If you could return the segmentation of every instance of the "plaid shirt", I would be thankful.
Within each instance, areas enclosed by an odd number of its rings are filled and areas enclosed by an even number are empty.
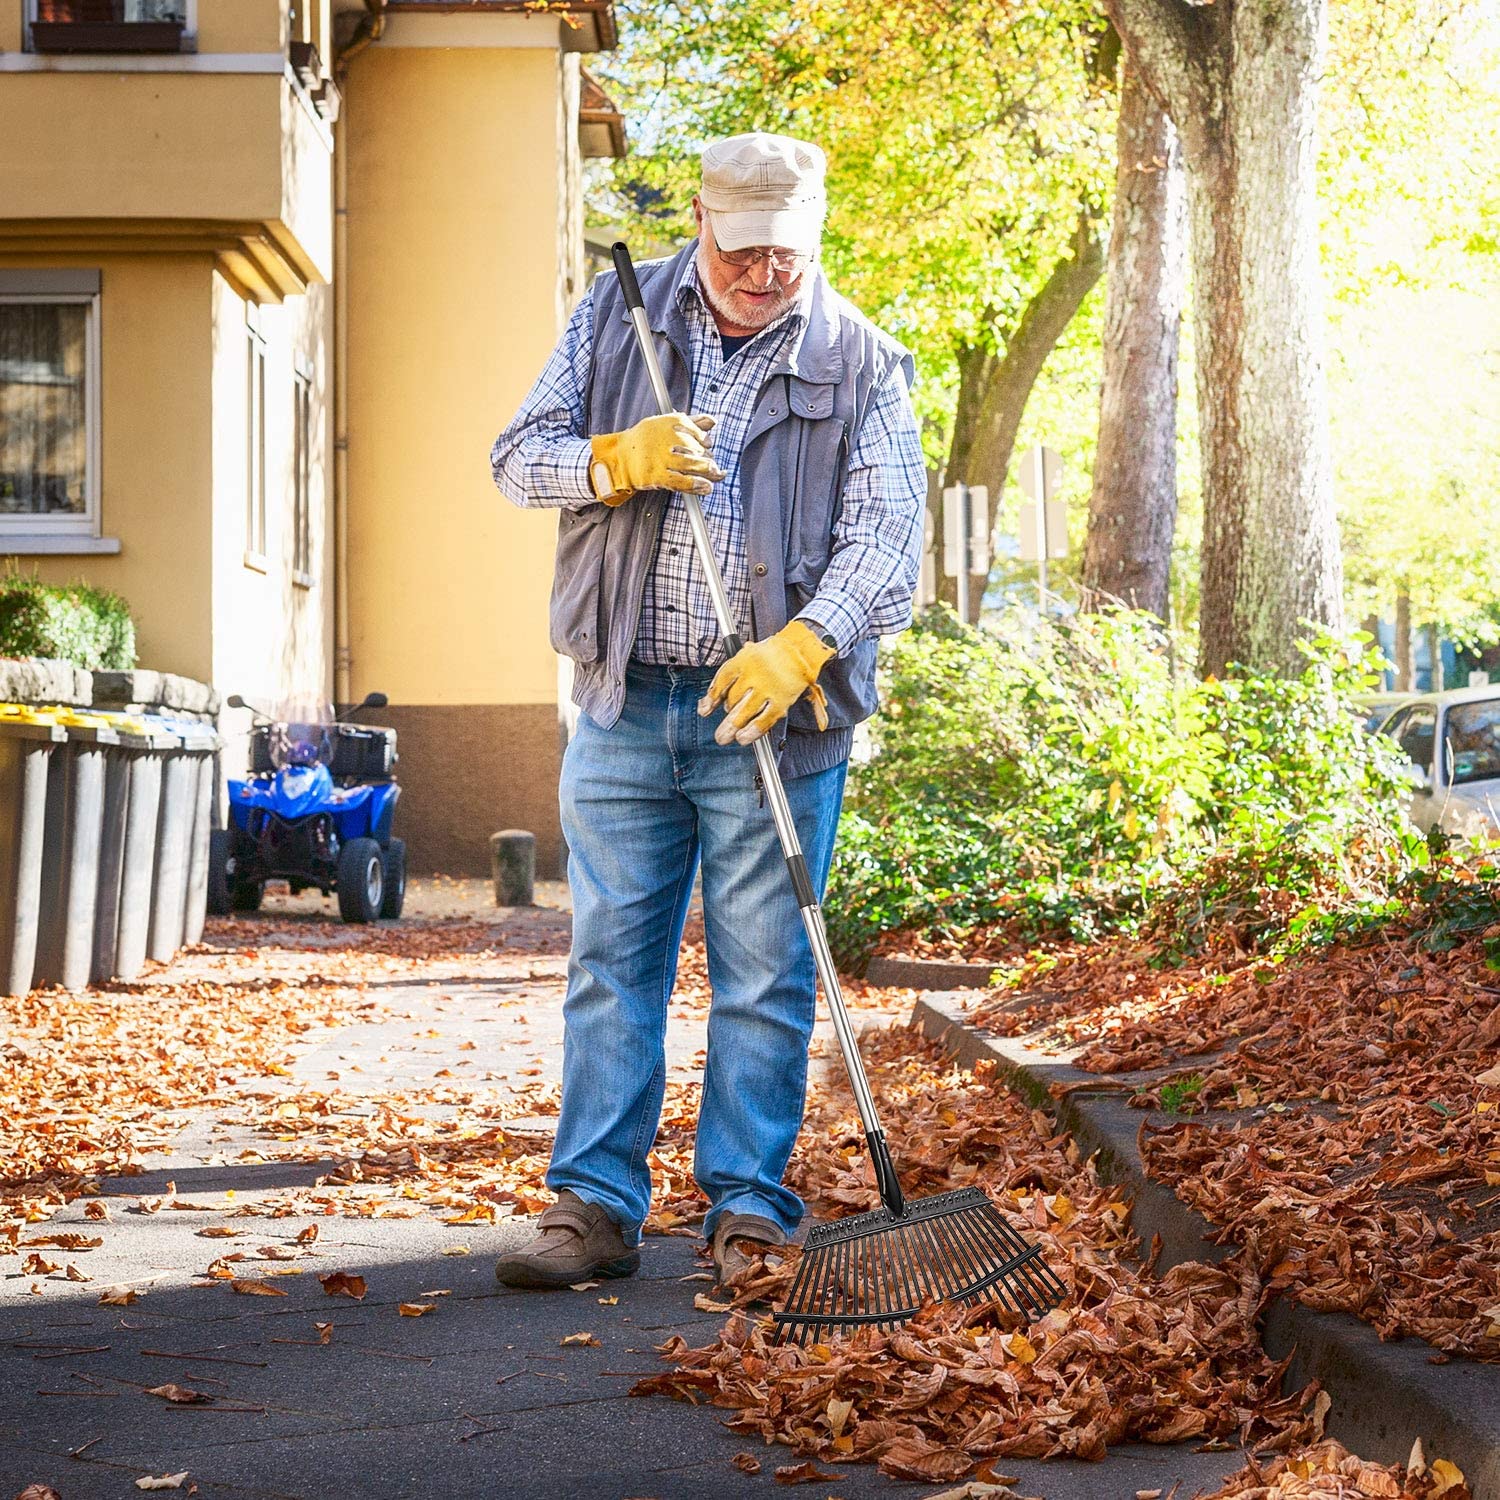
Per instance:
[[[926,479],[918,431],[903,372],[897,365],[872,399],[853,453],[828,567],[815,596],[796,617],[832,637],[841,655],[867,636],[898,632],[909,625],[920,550]],[[692,410],[717,418],[710,450],[727,477],[700,500],[735,619],[747,637],[751,596],[740,503],[740,457],[757,397],[773,365],[796,349],[807,320],[799,305],[725,360],[718,330],[690,264],[678,291],[690,336]],[[593,348],[593,301],[591,289],[576,308],[562,339],[515,418],[494,443],[491,458],[496,485],[517,505],[528,508],[579,507],[596,501],[588,473],[591,451],[585,432],[584,398]],[[648,575],[633,655],[639,662],[715,666],[724,656],[707,584],[697,560],[683,497],[673,493],[666,507],[656,557]]]

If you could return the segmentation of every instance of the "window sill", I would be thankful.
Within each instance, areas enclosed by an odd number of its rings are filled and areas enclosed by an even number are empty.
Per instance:
[[[13,534],[0,529],[0,554],[12,556],[43,555],[112,555],[121,553],[121,543],[118,538],[108,537],[31,534]]]
[[[313,574],[296,569],[292,574],[292,581],[296,587],[310,590],[315,586],[316,580]]]
[[[242,557],[245,568],[264,575],[269,572],[266,555],[247,550]]]

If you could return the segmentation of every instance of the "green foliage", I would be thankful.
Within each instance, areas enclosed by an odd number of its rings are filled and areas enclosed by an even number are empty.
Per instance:
[[[828,900],[831,936],[845,960],[856,960],[882,931],[901,929],[951,936],[981,924],[1011,921],[1025,935],[1065,934],[1087,939],[1109,929],[1146,926],[1185,952],[1226,921],[1253,942],[1282,931],[1315,894],[1327,909],[1374,898],[1387,876],[1412,862],[1403,809],[1409,792],[1388,742],[1364,735],[1344,705],[1374,681],[1363,645],[1317,635],[1306,642],[1307,668],[1296,680],[1244,676],[1203,682],[1176,670],[1151,617],[1126,611],[1048,622],[1008,615],[997,634],[965,629],[947,611],[933,611],[889,652],[885,670],[886,713],[877,722],[876,756],[853,774]]]
[[[125,600],[116,594],[80,583],[63,586],[45,585],[37,577],[12,573],[0,579],[0,655],[15,657],[37,656],[66,660],[89,670],[129,670],[136,662],[135,627]]]
[[[1192,1112],[1197,1097],[1204,1087],[1205,1079],[1200,1074],[1193,1074],[1178,1078],[1174,1078],[1161,1085],[1159,1092],[1160,1107],[1164,1112],[1174,1115]]]

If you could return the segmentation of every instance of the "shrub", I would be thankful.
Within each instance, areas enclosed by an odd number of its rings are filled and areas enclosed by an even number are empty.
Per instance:
[[[63,659],[90,670],[129,670],[136,662],[135,626],[126,603],[119,595],[80,583],[63,586],[45,585],[37,578],[12,573],[0,579],[0,655],[16,657],[36,656]]]
[[[979,925],[1011,920],[1029,935],[1095,936],[1102,931],[1151,923],[1191,948],[1210,922],[1236,922],[1248,942],[1286,928],[1315,892],[1333,902],[1368,900],[1407,865],[1413,845],[1403,812],[1409,791],[1388,743],[1365,735],[1345,705],[1375,680],[1364,648],[1320,634],[1307,642],[1307,669],[1295,680],[1243,675],[1201,682],[1176,672],[1153,619],[1127,610],[1047,622],[1011,615],[995,633],[965,629],[946,611],[935,611],[892,647],[883,664],[886,712],[875,724],[876,755],[853,773],[828,900],[830,933],[844,962],[857,961],[884,930],[905,929],[950,938]]]

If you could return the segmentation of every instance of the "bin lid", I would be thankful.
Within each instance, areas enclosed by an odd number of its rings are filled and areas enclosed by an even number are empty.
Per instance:
[[[54,713],[31,705],[2,703],[0,707],[0,733],[11,737],[63,741],[66,737],[66,730],[58,723]]]
[[[113,713],[108,716],[115,722],[120,744],[127,749],[167,751],[177,748],[179,741],[166,722],[157,716],[118,714]]]
[[[210,752],[218,750],[221,746],[220,737],[212,726],[201,721],[167,716],[152,716],[161,722],[178,740],[182,749],[192,752]]]
[[[57,722],[66,729],[69,740],[75,742],[114,745],[119,743],[119,734],[116,726],[106,714],[62,706],[46,710],[55,716]]]

